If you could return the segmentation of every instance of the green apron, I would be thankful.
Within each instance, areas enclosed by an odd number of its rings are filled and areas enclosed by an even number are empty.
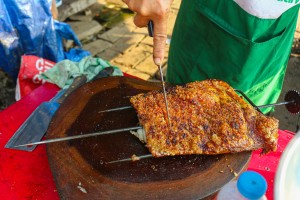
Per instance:
[[[299,6],[297,5],[287,10],[279,17],[275,19],[263,19],[252,15],[244,10],[232,0],[183,0],[178,14],[173,33],[170,48],[167,75],[167,81],[174,84],[180,84],[200,80],[210,79],[211,78],[223,80],[230,84],[233,88],[243,90],[251,100],[257,105],[262,105],[276,102],[280,94],[289,57],[297,20]],[[271,109],[264,109],[263,112],[269,112]]]

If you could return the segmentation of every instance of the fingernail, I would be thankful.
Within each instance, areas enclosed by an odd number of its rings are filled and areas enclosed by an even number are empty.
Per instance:
[[[161,63],[161,59],[160,58],[156,58],[155,57],[154,62],[156,65],[160,65]]]

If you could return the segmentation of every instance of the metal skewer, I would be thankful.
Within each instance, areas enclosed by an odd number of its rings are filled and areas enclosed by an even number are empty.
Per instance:
[[[117,163],[121,162],[134,161],[135,161],[132,157],[131,158],[127,158],[113,161],[107,162],[109,164]],[[146,155],[136,156],[137,159],[135,160],[137,161],[141,159],[153,157],[152,154],[144,154]]]
[[[298,114],[300,111],[300,94],[298,91],[294,90],[289,90],[285,95],[284,102],[269,104],[265,105],[257,106],[247,97],[248,96],[241,91],[236,89],[235,90],[235,91],[241,94],[255,109],[262,113],[260,109],[260,108],[273,107],[271,106],[285,105],[287,110],[292,114]]]
[[[259,108],[264,108],[276,106],[284,105],[296,103],[295,102],[294,100],[290,101],[287,101],[278,103],[270,104],[263,105],[259,106],[255,106]]]
[[[285,97],[285,101],[283,102],[276,103],[264,105],[257,106],[248,98],[246,94],[239,90],[234,90],[236,91],[242,95],[251,105],[259,111],[260,111],[261,113],[260,108],[264,108],[277,106],[286,105],[288,111],[293,114],[297,114],[300,110],[300,93],[294,90],[291,90],[286,93]],[[134,107],[130,106],[126,106],[122,107],[116,108],[97,112],[100,113],[110,112],[128,109],[132,109]]]
[[[134,108],[131,106],[123,106],[125,107],[121,107],[112,109],[104,110],[105,111],[100,111],[97,113],[101,113],[110,112],[117,111],[129,109]]]
[[[163,90],[164,99],[165,103],[167,116],[168,120],[169,129],[171,130],[171,124],[170,119],[169,108],[168,104],[167,95],[166,91],[165,84],[163,77],[162,68],[161,69],[161,65],[160,63],[159,68],[161,78],[161,82]]]
[[[106,131],[91,133],[80,135],[71,136],[62,138],[58,138],[46,140],[24,144],[15,146],[16,147],[27,146],[34,145],[45,144],[57,142],[66,141],[70,140],[79,139],[95,136],[111,134],[116,133],[122,132],[135,130],[143,128],[140,126],[135,126],[137,127],[132,127],[120,129]]]

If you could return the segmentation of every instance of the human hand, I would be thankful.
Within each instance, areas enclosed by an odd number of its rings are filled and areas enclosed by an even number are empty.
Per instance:
[[[152,20],[154,25],[153,44],[154,45],[153,50],[153,57],[155,65],[160,65],[163,61],[165,50],[165,45],[167,37],[167,21],[168,17],[169,9],[173,1],[174,0],[121,0],[127,4],[128,8],[136,13],[134,20],[135,25],[139,27],[146,27],[149,21]]]

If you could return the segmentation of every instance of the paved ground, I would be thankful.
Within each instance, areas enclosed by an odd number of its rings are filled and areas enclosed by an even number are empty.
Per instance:
[[[86,44],[83,47],[88,50],[91,51],[94,56],[98,56],[111,62],[111,64],[115,65],[121,68],[122,71],[139,77],[145,80],[156,80],[155,76],[157,69],[152,60],[152,47],[153,45],[152,38],[148,36],[147,28],[137,28],[133,23],[132,17],[130,17],[108,31],[98,35],[96,40]],[[171,35],[173,28],[174,23],[177,15],[179,6],[181,1],[179,0],[174,0],[170,13],[169,20],[168,35]],[[117,4],[125,5],[119,0],[107,0],[114,3]],[[97,7],[101,7],[101,2],[100,5],[95,4],[91,10],[96,10]],[[167,54],[164,63],[166,64],[167,58]],[[166,55],[168,51],[168,47],[167,45]],[[108,2],[106,1],[102,1],[102,3]]]
[[[124,11],[124,5],[121,0],[99,0],[84,12],[70,17],[68,19],[74,22],[68,21],[74,29],[84,45],[83,48],[90,51],[95,56],[101,57],[103,59],[110,61],[112,65],[118,66],[121,70],[127,73],[141,78],[145,80],[156,81],[157,68],[152,61],[152,48],[153,44],[152,39],[148,35],[146,28],[137,28],[133,23],[132,15],[121,20],[121,22],[116,25],[101,24],[101,19],[97,21],[94,19],[99,19],[99,15],[105,15],[105,12],[110,11]],[[284,93],[290,89],[295,89],[300,91],[300,85],[299,81],[300,73],[300,48],[295,47],[291,56],[284,84],[282,95],[279,101],[283,101]],[[295,131],[297,120],[297,116],[290,115],[285,109],[284,107],[277,107],[274,116],[280,120],[280,129],[287,130]],[[175,0],[170,11],[168,32],[169,38],[171,35],[180,4],[181,0]],[[164,71],[167,67],[166,62],[168,58],[168,45],[167,45],[165,61],[164,62]],[[300,32],[296,32],[295,39],[300,38]],[[96,12],[103,10],[100,14]],[[90,0],[85,0],[88,2],[93,2]],[[66,44],[70,46],[73,44]]]

